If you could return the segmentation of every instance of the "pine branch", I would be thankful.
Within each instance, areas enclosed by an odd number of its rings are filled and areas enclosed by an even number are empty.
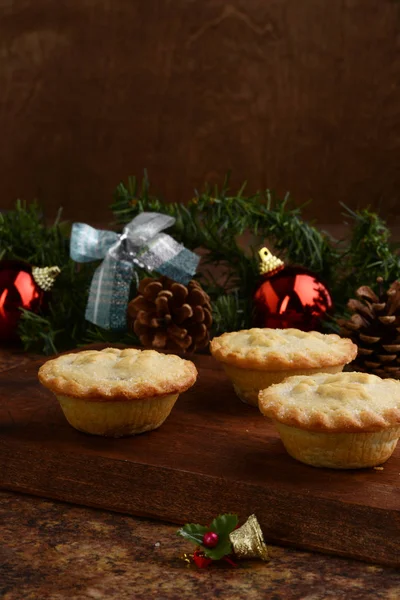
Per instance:
[[[18,200],[15,209],[4,214],[0,213],[0,259],[12,258],[22,260],[37,266],[57,265],[61,267],[69,261],[69,254],[67,236],[67,227],[65,223],[60,223],[61,209],[54,222],[51,226],[46,226],[43,214],[40,208],[36,202],[29,205]]]
[[[396,246],[390,243],[390,231],[384,221],[376,214],[366,209],[359,211],[353,211],[343,204],[345,211],[345,216],[351,218],[351,236],[347,247],[343,248],[340,258],[340,267],[333,273],[331,286],[334,296],[338,317],[347,314],[346,304],[348,299],[354,295],[356,289],[362,285],[366,284],[376,290],[376,280],[379,275],[388,283],[400,279],[400,257]]]
[[[167,203],[151,193],[146,171],[141,182],[131,176],[126,184],[120,183],[115,191],[112,209],[117,224],[121,228],[142,211],[155,211],[173,216],[177,220],[169,232],[177,241],[202,254],[202,266],[197,276],[212,301],[214,316],[214,334],[251,327],[252,297],[259,280],[257,249],[263,245],[271,245],[286,263],[304,266],[319,275],[330,288],[338,316],[345,314],[347,300],[361,284],[374,286],[377,275],[390,282],[400,278],[400,259],[397,248],[390,241],[390,231],[379,216],[366,210],[352,211],[346,207],[346,215],[352,219],[351,237],[349,243],[340,243],[301,218],[301,208],[295,206],[289,195],[281,200],[268,190],[245,196],[246,183],[234,194],[229,191],[229,173],[221,187],[206,184],[201,192],[196,192],[187,204]],[[69,225],[60,222],[61,210],[53,224],[47,226],[38,203],[27,204],[18,201],[14,210],[0,216],[0,258],[19,259],[38,266],[58,265],[61,269],[51,294],[49,304],[38,315],[23,310],[18,331],[26,350],[49,354],[93,342],[138,344],[136,336],[105,331],[87,322],[84,317],[90,281],[98,262],[76,266],[69,257]],[[336,330],[336,319],[329,318],[323,323],[326,331]],[[139,278],[150,275],[138,269]],[[133,285],[130,296],[136,293]]]
[[[341,258],[336,241],[332,237],[301,219],[301,209],[296,207],[290,208],[292,201],[288,195],[281,201],[273,196],[268,189],[265,193],[267,200],[266,205],[262,207],[263,217],[259,226],[264,236],[273,240],[274,248],[282,253],[288,262],[304,266],[317,273],[328,281]]]
[[[150,196],[147,176],[145,176],[146,185],[141,187],[146,190],[146,195],[139,195],[137,181],[131,190],[122,183],[118,186],[112,208],[117,221],[121,224],[127,223],[143,210],[153,210],[173,216],[177,220],[170,232],[176,239],[192,250],[202,248],[207,250],[202,264],[212,264],[226,268],[231,274],[230,285],[237,288],[240,297],[244,299],[253,293],[258,271],[258,261],[256,253],[256,247],[264,244],[266,239],[273,244],[274,248],[282,253],[288,262],[306,266],[328,280],[332,277],[333,272],[340,259],[335,243],[330,237],[302,220],[300,216],[300,208],[290,208],[292,202],[288,195],[283,200],[279,200],[269,191],[257,193],[251,196],[244,196],[245,184],[233,195],[229,194],[229,177],[226,178],[221,189],[206,184],[203,193],[196,192],[196,196],[185,205],[179,204],[166,204]],[[255,246],[246,249],[240,246],[237,239],[247,232],[252,235]]]
[[[368,276],[375,278],[380,276],[387,280],[397,279],[400,275],[400,258],[390,243],[390,232],[385,222],[376,214],[370,212],[366,209],[358,212],[354,212],[344,205],[343,205],[347,212],[353,220],[352,236],[347,256],[352,273],[362,277]]]
[[[213,313],[213,329],[215,335],[219,335],[227,331],[238,331],[242,329],[248,329],[251,325],[251,309],[248,302],[239,299],[238,293],[226,295],[221,295],[212,303]]]

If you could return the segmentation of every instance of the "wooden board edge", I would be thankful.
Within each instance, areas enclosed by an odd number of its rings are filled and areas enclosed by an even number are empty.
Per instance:
[[[280,491],[268,495],[262,486],[237,483],[233,486],[221,478],[161,467],[117,461],[101,457],[74,456],[74,460],[68,463],[68,455],[46,452],[45,464],[37,447],[31,449],[32,463],[39,465],[36,470],[26,464],[25,454],[19,452],[18,443],[5,443],[1,441],[3,461],[0,470],[0,488],[80,505],[179,524],[195,520],[206,523],[219,513],[240,511],[241,521],[253,512],[257,515],[268,542],[400,568],[400,557],[396,556],[396,540],[400,539],[400,516],[397,512],[355,505],[350,507],[340,501],[325,500],[315,503],[313,498],[306,498]],[[106,494],[99,483],[105,475],[110,478]],[[362,525],[367,519],[373,531],[366,531]],[[87,475],[84,482],[79,477],[82,468]],[[389,540],[388,530],[392,533]]]

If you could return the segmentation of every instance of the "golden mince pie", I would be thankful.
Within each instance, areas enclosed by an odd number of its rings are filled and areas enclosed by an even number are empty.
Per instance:
[[[320,373],[311,377],[299,376],[287,378],[284,382],[259,392],[259,407],[262,413],[274,421],[286,449],[292,457],[304,463],[317,467],[327,467],[339,469],[352,469],[376,466],[387,460],[393,453],[400,435],[400,381],[357,372],[348,372],[333,374]]]
[[[340,337],[334,334],[322,334],[318,332],[304,332],[293,328],[283,329],[255,328],[236,332],[226,333],[212,340],[210,347],[211,353],[217,360],[221,361],[228,376],[232,381],[237,395],[242,401],[258,407],[258,394],[260,390],[282,381],[287,377],[293,375],[310,375],[320,372],[326,372],[335,373],[341,371],[345,365],[353,360],[357,353],[357,346],[349,339]]]
[[[60,356],[45,363],[39,370],[38,376],[41,383],[55,394],[69,423],[78,430],[93,434],[115,437],[138,434],[159,427],[169,415],[180,393],[185,391],[196,382],[197,370],[193,363],[172,354],[165,355],[153,350],[123,349],[107,348],[100,351],[90,350]]]

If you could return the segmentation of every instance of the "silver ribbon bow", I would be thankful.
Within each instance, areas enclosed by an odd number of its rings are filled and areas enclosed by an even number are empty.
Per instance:
[[[143,212],[126,225],[121,235],[111,231],[97,229],[82,223],[75,223],[72,228],[70,244],[70,257],[77,262],[90,262],[95,260],[104,259],[95,272],[91,283],[85,318],[89,321],[106,329],[119,330],[126,328],[126,314],[130,288],[136,265],[151,271],[155,271],[180,283],[187,284],[195,273],[200,258],[177,242],[170,236],[160,232],[176,223],[173,217],[157,213]]]

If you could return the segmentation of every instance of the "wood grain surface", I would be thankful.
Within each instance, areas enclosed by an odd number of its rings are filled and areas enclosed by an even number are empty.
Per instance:
[[[400,567],[400,448],[380,470],[338,471],[312,468],[297,462],[288,456],[272,426],[252,407],[242,404],[235,396],[230,384],[216,362],[209,356],[196,356],[195,361],[199,370],[198,384],[180,397],[169,418],[159,430],[135,437],[116,440],[82,434],[68,425],[53,395],[38,384],[37,376],[38,363],[22,365],[0,375],[0,488],[177,523],[192,521],[207,523],[218,513],[237,512],[243,520],[251,513],[256,513],[268,541]]]
[[[340,200],[353,207],[370,205],[394,220],[400,185],[400,3],[393,0],[185,0],[96,0],[77,0],[50,2],[43,0],[0,1],[0,154],[1,208],[11,208],[16,197],[40,198],[50,216],[62,204],[66,217],[100,222],[111,219],[108,207],[117,182],[148,167],[154,190],[172,201],[188,199],[204,180],[221,181],[226,169],[233,168],[233,185],[249,180],[249,191],[268,186],[281,193],[289,189],[299,201],[315,199],[308,214],[324,223],[341,221]]]

